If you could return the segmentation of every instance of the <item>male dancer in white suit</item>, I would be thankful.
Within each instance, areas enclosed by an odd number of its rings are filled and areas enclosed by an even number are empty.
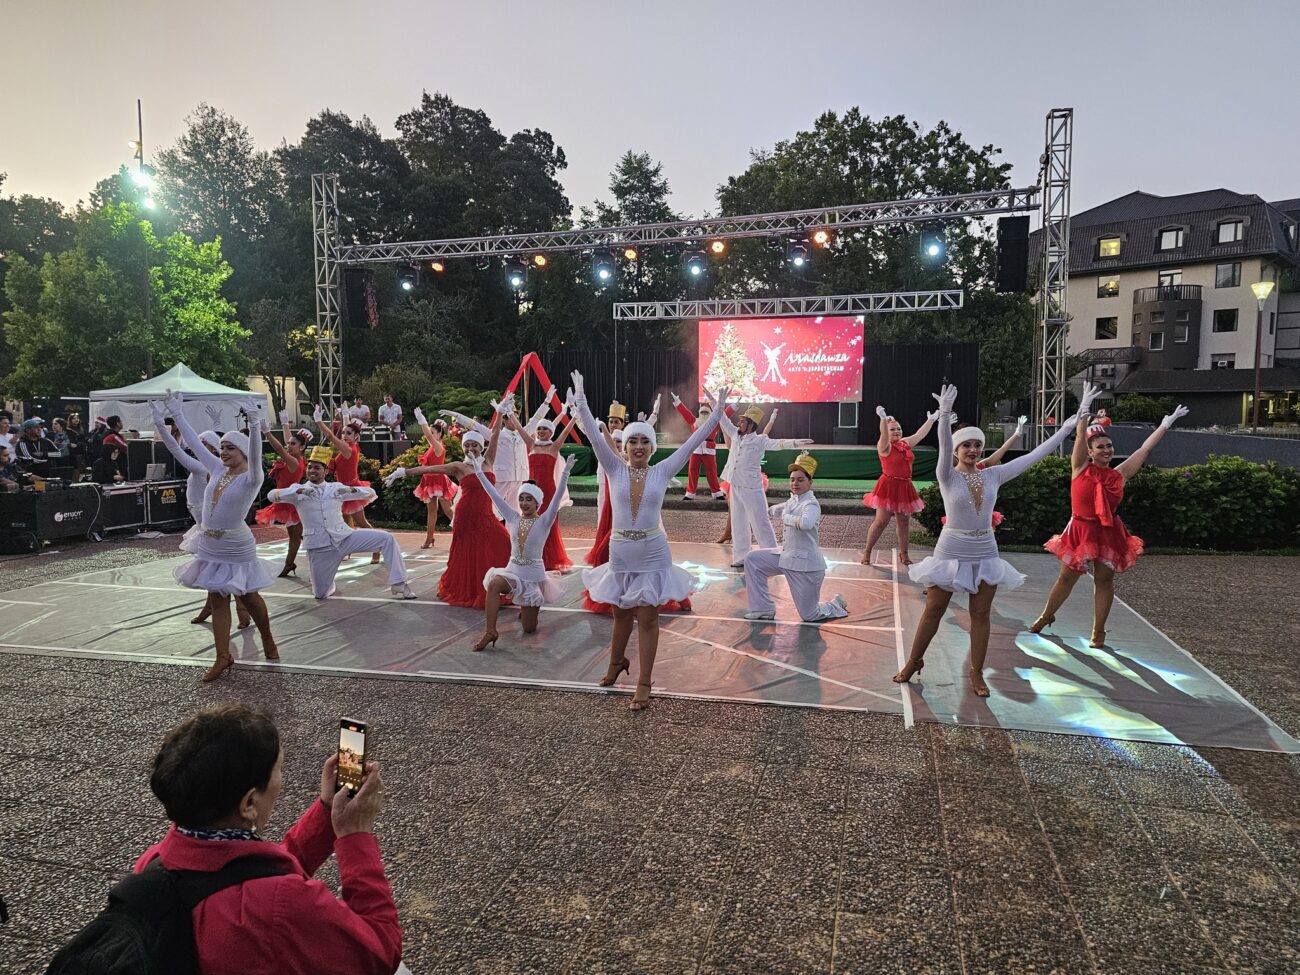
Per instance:
[[[818,622],[846,617],[848,613],[844,598],[837,593],[829,602],[819,602],[821,588],[826,572],[826,562],[820,550],[818,528],[822,512],[812,490],[817,461],[804,450],[789,467],[791,495],[788,501],[772,506],[769,514],[781,517],[783,528],[783,546],[750,551],[744,561],[746,591],[750,611],[744,615],[747,620],[771,620],[775,618],[775,606],[769,591],[769,578],[777,573],[785,576],[797,610],[803,622]]]

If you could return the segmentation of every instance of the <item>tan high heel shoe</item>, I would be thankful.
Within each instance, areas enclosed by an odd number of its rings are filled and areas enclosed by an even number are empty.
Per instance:
[[[485,631],[478,641],[472,648],[474,652],[482,651],[490,645],[494,647],[498,637],[497,631],[493,630],[489,631]]]
[[[898,672],[892,679],[895,683],[909,683],[912,677],[920,673],[924,666],[924,659],[919,659],[914,661],[909,658],[903,669]]]
[[[214,681],[226,671],[233,668],[234,660],[233,655],[220,655],[214,663],[204,674],[200,682],[207,683]]]
[[[608,671],[605,677],[598,682],[598,686],[603,687],[609,687],[614,685],[621,674],[629,671],[630,662],[628,658],[624,657],[620,664],[611,663]]]
[[[650,691],[653,686],[653,682],[647,683],[638,682],[636,686],[636,691],[631,701],[629,702],[628,709],[634,711],[640,711],[648,708],[650,701]],[[640,692],[643,687],[647,691],[644,698],[640,697]]]
[[[1105,648],[1106,631],[1102,629],[1093,628],[1089,646],[1096,648]]]
[[[1037,634],[1049,627],[1055,622],[1055,616],[1051,614],[1044,614],[1028,627],[1028,633]]]
[[[981,673],[977,673],[972,668],[970,675],[973,693],[978,697],[987,699],[990,695],[990,690],[985,682]]]

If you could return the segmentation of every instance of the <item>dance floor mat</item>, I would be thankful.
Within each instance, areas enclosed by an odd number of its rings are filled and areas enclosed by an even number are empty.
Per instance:
[[[855,550],[826,550],[831,564],[822,597],[843,593],[851,616],[822,626],[798,623],[783,580],[773,579],[778,621],[746,622],[743,574],[728,566],[728,549],[714,544],[673,543],[674,558],[698,580],[691,614],[663,615],[654,694],[765,704],[897,713],[909,725],[916,720],[1088,735],[1115,739],[1300,752],[1298,743],[1119,599],[1110,617],[1106,649],[1089,648],[1092,597],[1084,581],[1049,633],[1034,636],[1024,629],[1041,609],[1058,564],[1046,554],[1013,554],[1007,557],[1030,577],[1025,588],[997,595],[985,675],[993,696],[980,700],[971,693],[967,676],[969,625],[964,596],[955,598],[926,657],[925,670],[908,686],[889,680],[903,662],[924,603],[923,593],[897,565],[861,566]],[[469,649],[483,629],[483,613],[439,603],[434,596],[449,539],[432,552],[417,549],[422,535],[403,534],[402,543],[417,600],[397,601],[388,592],[386,570],[360,557],[344,563],[337,578],[338,596],[317,603],[306,579],[285,578],[265,592],[283,662],[264,663],[251,628],[231,636],[240,668],[275,667],[323,673],[489,682],[590,691],[607,668],[611,618],[583,611],[581,572],[565,576],[563,602],[543,610],[536,634],[522,634],[515,609],[502,610],[497,647],[476,654]],[[213,656],[210,629],[188,622],[201,606],[201,595],[176,585],[171,572],[185,557],[95,571],[6,593],[0,599],[0,651],[88,656],[208,666]],[[261,556],[278,568],[284,556],[284,542],[259,546]],[[632,673],[621,678],[618,692],[632,692],[637,670],[634,652]],[[585,553],[590,540],[565,539],[570,553]]]

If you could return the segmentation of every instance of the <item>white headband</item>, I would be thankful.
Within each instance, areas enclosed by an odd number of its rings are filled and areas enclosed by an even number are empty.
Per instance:
[[[621,444],[624,442],[626,435],[626,430],[622,428],[612,430],[611,436],[617,443]]]
[[[636,421],[629,425],[625,429],[625,437],[629,438],[638,435],[646,437],[651,443],[652,451],[657,449],[657,435],[654,429],[650,424],[643,421]]]
[[[982,429],[973,426],[960,428],[952,434],[954,452],[963,443],[972,440],[978,440],[982,449],[985,444],[985,435]]]
[[[538,428],[545,428],[553,432],[556,430],[556,424],[552,421],[548,419],[542,419],[537,422]]]
[[[221,443],[226,443],[234,447],[247,457],[249,450],[249,439],[247,435],[237,431],[230,431],[223,434],[221,438]]]
[[[204,444],[214,449],[219,449],[220,441],[220,437],[213,431],[209,430],[202,432],[199,436],[199,440]]]
[[[519,495],[528,495],[534,498],[539,507],[542,505],[544,497],[542,489],[536,484],[525,483],[520,486],[519,491]]]
[[[481,446],[485,446],[485,440],[483,436],[476,431],[471,430],[462,434],[461,439],[462,445],[471,442],[476,442]]]

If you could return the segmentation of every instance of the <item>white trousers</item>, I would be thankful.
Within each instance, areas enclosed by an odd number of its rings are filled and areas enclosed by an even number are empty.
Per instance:
[[[777,547],[777,541],[769,515],[767,499],[761,484],[750,487],[742,487],[732,480],[730,494],[730,517],[732,533],[732,564],[738,564],[744,561],[746,555],[755,547],[762,549]]]
[[[775,612],[775,605],[769,590],[770,577],[784,574],[797,611],[804,622],[843,618],[849,614],[836,603],[819,601],[825,571],[801,571],[782,569],[779,564],[781,549],[765,548],[751,551],[745,558],[745,582],[748,604],[750,612]]]
[[[399,545],[395,537],[387,531],[376,529],[357,529],[341,542],[336,542],[326,547],[308,549],[307,553],[310,566],[313,595],[318,599],[324,599],[329,593],[342,560],[348,555],[365,552],[380,552],[389,571],[389,585],[396,585],[406,582],[407,575]]]

